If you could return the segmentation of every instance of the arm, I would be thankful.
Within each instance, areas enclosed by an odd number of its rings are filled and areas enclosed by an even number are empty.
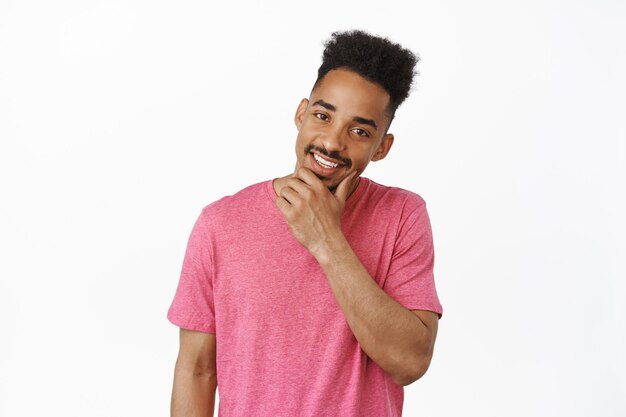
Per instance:
[[[301,167],[280,190],[276,203],[290,227],[293,234],[319,262],[352,331],[365,353],[390,375],[398,385],[407,385],[420,378],[426,371],[431,361],[437,330],[438,314],[429,311],[409,310],[396,301],[377,285],[350,246],[341,231],[340,220],[348,193],[350,176],[341,181],[335,192],[331,193],[311,171]]]
[[[171,405],[171,417],[212,417],[214,413],[215,396],[217,384],[216,361],[216,338],[215,334],[192,331],[180,328],[180,346],[175,368]]]
[[[407,385],[422,377],[430,366],[438,327],[438,315],[432,311],[408,310],[387,294],[376,284],[342,235],[327,240],[327,245],[316,257],[326,275],[332,290],[356,339],[365,353],[391,376],[398,385]]]

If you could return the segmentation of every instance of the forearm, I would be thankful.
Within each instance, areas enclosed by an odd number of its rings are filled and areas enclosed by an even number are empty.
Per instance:
[[[398,303],[378,286],[351,248],[345,238],[341,235],[327,241],[327,245],[315,255],[325,274],[336,298],[356,339],[365,353],[391,376],[396,383],[405,385],[419,378],[429,365],[432,354],[431,334],[424,324],[415,314]]]
[[[185,369],[177,366],[175,371],[171,403],[171,417],[210,417],[214,416],[215,397],[217,385],[217,378],[215,373],[200,373]]]

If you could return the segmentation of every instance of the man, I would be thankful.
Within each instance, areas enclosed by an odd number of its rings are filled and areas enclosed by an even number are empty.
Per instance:
[[[173,416],[213,416],[215,389],[219,386],[220,416],[401,416],[404,387],[424,375],[430,363],[442,309],[437,296],[433,276],[434,253],[430,223],[423,198],[409,191],[385,186],[361,176],[370,161],[381,161],[388,153],[395,138],[388,130],[396,110],[409,94],[417,58],[413,53],[388,40],[360,31],[334,33],[326,46],[316,82],[308,99],[302,99],[296,110],[296,161],[294,173],[253,185],[204,207],[190,234],[178,288],[167,318],[180,328],[180,352],[176,363],[171,411]]]

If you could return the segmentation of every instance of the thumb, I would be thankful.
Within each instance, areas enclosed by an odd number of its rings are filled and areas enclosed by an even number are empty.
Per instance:
[[[353,171],[352,173],[342,180],[336,189],[334,193],[335,197],[343,204],[347,199],[350,186],[351,182],[356,176],[356,171]]]

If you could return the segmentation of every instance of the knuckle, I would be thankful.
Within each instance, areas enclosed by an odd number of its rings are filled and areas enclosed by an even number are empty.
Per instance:
[[[292,204],[295,208],[300,209],[303,207],[304,203],[305,202],[301,199],[295,199]]]

